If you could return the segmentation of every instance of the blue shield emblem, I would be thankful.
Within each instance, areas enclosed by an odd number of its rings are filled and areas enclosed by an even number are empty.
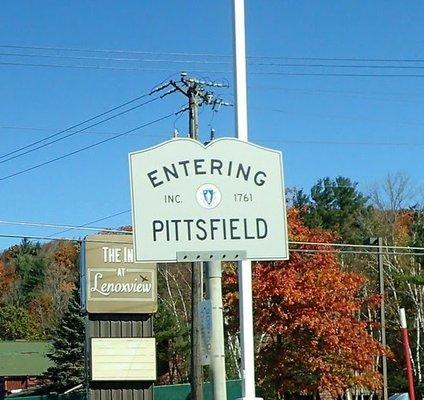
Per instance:
[[[214,191],[213,189],[209,189],[207,190],[203,190],[203,196],[206,203],[210,206],[212,203],[214,196]]]

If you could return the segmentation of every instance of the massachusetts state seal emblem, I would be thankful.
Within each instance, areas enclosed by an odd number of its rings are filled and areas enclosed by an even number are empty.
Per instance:
[[[215,185],[211,184],[204,184],[199,187],[196,193],[196,199],[199,205],[204,208],[208,209],[212,209],[216,207],[220,204],[221,200],[221,194],[219,190]]]

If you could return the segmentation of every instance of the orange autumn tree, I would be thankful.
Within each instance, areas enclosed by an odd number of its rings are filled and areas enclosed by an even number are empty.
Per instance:
[[[261,388],[274,398],[279,398],[285,393],[313,394],[325,391],[335,396],[340,394],[349,388],[359,387],[375,390],[381,387],[381,377],[375,366],[376,356],[386,353],[384,348],[369,334],[367,329],[368,323],[359,319],[361,308],[367,303],[375,303],[376,299],[365,299],[359,295],[365,279],[357,274],[342,271],[335,252],[328,252],[329,248],[315,245],[314,249],[326,250],[326,252],[290,252],[290,261],[262,262],[254,264],[253,277],[254,317],[255,329],[259,342],[257,358],[257,374]],[[305,227],[301,222],[296,209],[291,209],[288,214],[290,240],[306,242],[334,242],[337,238],[330,232]],[[226,293],[224,298],[230,326],[235,329],[238,325],[236,320],[238,313],[237,277],[233,271],[227,271],[224,282]],[[298,247],[305,250],[312,247],[307,245]]]

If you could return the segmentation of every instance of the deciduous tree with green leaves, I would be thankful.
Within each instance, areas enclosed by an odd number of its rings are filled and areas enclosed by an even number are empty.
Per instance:
[[[16,340],[20,339],[29,340],[35,340],[40,338],[36,324],[28,310],[22,307],[11,305],[5,305],[0,307],[0,340]]]

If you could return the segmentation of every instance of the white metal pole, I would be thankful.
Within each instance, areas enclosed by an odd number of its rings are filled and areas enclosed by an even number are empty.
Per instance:
[[[238,263],[239,297],[240,332],[241,359],[242,377],[242,399],[249,400],[256,399],[255,392],[255,377],[254,354],[253,318],[252,299],[252,275],[251,260],[245,260]]]
[[[246,67],[245,33],[244,0],[233,0],[234,22],[234,72],[235,94],[236,135],[239,140],[248,141],[248,129],[247,106],[247,90]]]
[[[249,400],[257,399],[255,393],[254,347],[253,324],[252,293],[252,269],[250,260],[246,260],[238,263],[239,297],[240,321],[241,369],[242,367],[242,399]],[[234,54],[235,109],[235,116],[236,134],[237,138],[244,141],[248,141],[247,95],[246,66],[245,29],[244,0],[233,0]]]
[[[405,310],[404,308],[400,308],[399,311],[400,323],[401,329],[407,329],[407,325],[406,318]]]

